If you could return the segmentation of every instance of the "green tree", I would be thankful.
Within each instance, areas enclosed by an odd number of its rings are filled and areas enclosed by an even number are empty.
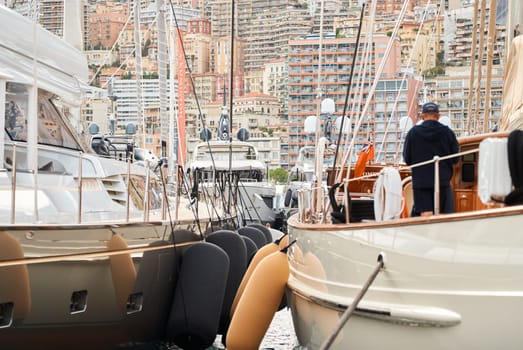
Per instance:
[[[269,170],[269,179],[273,180],[277,183],[279,184],[283,184],[287,182],[288,176],[288,171],[283,168],[278,168],[274,169]]]

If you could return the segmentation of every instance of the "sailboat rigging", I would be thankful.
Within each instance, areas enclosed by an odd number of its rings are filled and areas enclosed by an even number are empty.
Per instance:
[[[510,276],[522,267],[519,237],[513,232],[522,219],[521,181],[517,166],[520,162],[522,131],[482,134],[460,138],[460,152],[449,156],[458,159],[451,185],[457,207],[454,214],[440,214],[437,210],[428,217],[401,217],[399,213],[390,218],[377,215],[408,200],[408,181],[387,181],[388,174],[408,175],[410,167],[367,167],[365,177],[373,179],[370,189],[349,176],[352,171],[350,149],[343,156],[341,173],[347,173],[342,187],[340,174],[330,193],[339,192],[325,199],[334,210],[319,214],[311,212],[317,208],[308,198],[311,190],[301,189],[297,213],[288,220],[289,239],[297,242],[289,250],[290,276],[287,287],[295,328],[300,344],[310,349],[317,349],[334,335],[333,349],[391,347],[405,349],[453,347],[489,349],[501,340],[510,348],[516,349],[522,346],[519,328],[506,325],[516,321],[511,317],[516,309],[523,309],[523,285]],[[384,258],[384,269],[369,285],[368,281],[377,256]],[[353,316],[337,337],[340,311],[354,312]],[[506,89],[516,84],[521,92],[521,82],[516,69],[505,83]],[[345,223],[335,212],[342,197],[346,218]],[[523,40],[515,39],[511,51],[521,51]],[[433,160],[411,166],[422,166],[429,163],[437,164],[442,159],[436,156]],[[495,329],[496,336],[481,334],[481,329]],[[479,127],[480,121],[470,120],[474,127]],[[511,64],[522,67],[517,57]],[[381,66],[375,73],[378,78],[381,73]],[[388,183],[383,188],[373,184]],[[367,293],[358,305],[362,292]],[[479,54],[480,64],[485,54]],[[439,174],[435,165],[435,180]],[[487,44],[487,57],[491,54]],[[323,214],[328,219],[318,219]],[[369,93],[373,93],[375,81]],[[377,333],[380,337],[368,337]],[[360,118],[355,129],[362,123]]]

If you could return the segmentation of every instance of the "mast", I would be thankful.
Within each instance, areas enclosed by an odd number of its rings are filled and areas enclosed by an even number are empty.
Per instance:
[[[338,136],[333,162],[334,169],[337,169],[338,165],[338,155],[342,137],[347,109],[354,73],[354,67],[356,62],[356,58],[358,53],[364,14],[365,12],[365,1],[361,4],[361,9],[359,23],[353,56],[349,78],[347,85],[344,106],[341,122],[339,127],[339,131]]]
[[[134,39],[135,43],[136,75],[136,83],[137,93],[136,97],[137,101],[137,118],[141,123],[141,147],[145,147],[145,117],[143,112],[142,103],[142,76],[141,53],[141,43],[140,20],[140,0],[134,0],[133,6],[134,16]]]
[[[175,19],[174,10],[171,5],[170,29],[169,44],[170,49],[169,54],[169,88],[170,92],[169,107],[169,119],[168,126],[169,124],[168,135],[169,135],[167,143],[168,151],[168,173],[171,179],[174,177],[177,161],[177,145],[175,141],[175,128],[177,109],[176,111],[175,83],[175,64],[176,56],[175,50],[176,46],[175,36],[176,38],[175,25]]]
[[[227,206],[227,211],[230,215],[231,211],[232,191],[232,182],[233,178],[232,173],[232,137],[233,115],[233,97],[234,61],[234,40],[235,30],[234,26],[235,18],[235,1],[231,0],[231,46],[230,50],[231,54],[230,63],[230,84],[229,88],[230,92],[229,99],[229,133],[230,131],[229,140],[229,186]],[[225,78],[224,83],[225,85]]]
[[[485,104],[483,126],[482,132],[485,133],[488,131],[488,124],[490,112],[490,108],[491,98],[490,94],[491,90],[491,81],[493,61],[494,57],[493,58],[494,47],[496,39],[496,23],[497,11],[496,0],[491,0],[490,10],[489,17],[489,21],[487,41],[487,67],[486,71],[487,75],[486,79],[485,96]]]
[[[475,106],[476,110],[474,114],[473,132],[476,133],[478,132],[479,120],[479,115],[481,100],[481,83],[483,75],[483,65],[484,45],[485,33],[484,26],[486,19],[486,0],[481,0],[481,16],[479,30],[480,38],[479,43],[478,64],[478,68],[476,88],[476,101]]]
[[[168,60],[166,28],[164,4],[164,0],[157,0],[156,4],[158,16],[157,22],[158,28],[158,65],[159,87],[159,117],[161,128],[162,152],[161,157],[168,157],[166,150],[163,146],[169,143],[168,132],[167,103],[167,68]]]
[[[471,130],[472,108],[472,102],[475,92],[476,94],[475,81],[475,72],[476,60],[475,56],[476,52],[477,32],[476,28],[477,24],[478,16],[479,1],[475,1],[474,5],[473,28],[472,36],[471,61],[469,83],[469,91],[468,102],[466,131],[469,135]]]
[[[323,38],[323,31],[324,9],[324,0],[321,0],[320,5],[320,18],[319,39],[318,44],[319,48],[318,57],[317,87],[317,105],[316,118],[315,137],[315,141],[317,145],[319,138],[321,126],[321,105],[322,95],[321,78],[322,72]]]
[[[178,63],[178,117],[177,121],[178,159],[178,165],[183,166],[185,162],[186,154],[185,131],[186,108],[185,107],[185,93],[186,71],[186,63],[182,46],[182,38],[183,32],[179,27],[178,29],[177,51],[178,55],[177,57]]]

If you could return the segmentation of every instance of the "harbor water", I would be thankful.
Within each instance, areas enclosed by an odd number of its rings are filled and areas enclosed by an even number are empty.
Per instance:
[[[276,313],[270,326],[261,344],[261,349],[288,350],[293,349],[297,349],[298,343],[294,330],[290,309],[286,308]]]
[[[304,350],[304,348],[299,346],[294,330],[290,309],[286,308],[277,312],[274,317],[260,346],[259,350]],[[160,344],[152,348],[148,347],[144,348],[134,349],[132,350],[184,350],[174,345],[170,345]],[[218,336],[214,344],[206,350],[226,350],[226,349],[221,342],[221,336]]]
[[[262,342],[259,350],[298,350],[298,342],[295,334],[290,310],[285,308],[276,313]],[[225,349],[218,338],[213,347],[207,350],[212,350]]]

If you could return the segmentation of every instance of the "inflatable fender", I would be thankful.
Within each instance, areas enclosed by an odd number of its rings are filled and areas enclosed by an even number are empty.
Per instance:
[[[280,249],[278,243],[271,243],[267,244],[258,250],[249,265],[245,273],[239,286],[230,309],[230,316],[232,317],[243,293],[246,286],[251,276],[255,269],[262,260],[267,256],[273,253],[278,251]]]
[[[492,197],[504,197],[510,193],[512,188],[512,182],[510,172],[509,157],[508,152],[507,139],[495,138],[487,138],[480,142],[479,149],[479,154],[477,182],[477,194],[483,204],[491,203]]]
[[[269,243],[273,241],[271,232],[270,231],[267,227],[261,224],[257,223],[253,223],[246,226],[249,227],[255,228],[259,230],[264,234],[266,239],[266,243]]]
[[[219,323],[230,263],[226,251],[211,243],[202,242],[189,247],[183,256],[182,263],[166,328],[166,339],[185,349],[205,349],[212,345],[218,332]]]
[[[283,234],[283,236],[276,242],[279,246],[279,248],[280,250],[286,248],[289,244],[289,238],[288,234]]]
[[[293,190],[292,194],[291,203],[291,208],[298,208],[298,192],[297,190]]]
[[[284,205],[285,207],[289,207],[291,203],[292,195],[292,189],[289,188],[286,192],[284,200]]]
[[[127,301],[133,290],[136,280],[137,272],[130,254],[128,253],[123,253],[121,254],[109,256],[110,267],[114,290],[115,290],[116,302],[122,314],[125,314]],[[124,250],[129,247],[123,237],[119,234],[113,234],[107,245],[107,250],[110,251]]]
[[[509,169],[510,179],[515,189],[522,188],[523,186],[523,131],[519,129],[516,129],[511,131],[508,137],[507,142],[507,154],[508,160],[507,160]],[[481,161],[481,155],[480,158]]]
[[[190,230],[184,229],[177,229],[172,232],[169,237],[170,237],[170,242],[173,243],[183,243],[195,241],[195,242],[200,241],[201,241],[201,236]]]
[[[328,293],[328,288],[326,284],[322,282],[327,280],[327,275],[323,265],[319,258],[314,254],[308,250],[303,256],[305,266],[307,267],[304,271],[307,275],[316,278],[316,282],[311,282],[311,285],[318,291]],[[339,318],[338,314],[325,308],[320,308],[313,305],[309,305],[310,309],[310,315],[308,315],[312,321],[314,318],[317,328],[324,338],[328,337],[339,322]],[[337,343],[343,338],[343,334],[339,333],[336,343]]]
[[[286,250],[277,251],[265,257],[255,269],[241,297],[237,307],[232,317],[231,323],[227,335],[227,350],[247,350],[258,349],[279,305],[284,294],[289,274],[289,268]]]
[[[253,240],[246,236],[241,236],[242,240],[243,239],[246,246],[246,250],[247,266],[249,265],[256,253],[258,249],[256,245],[253,241]]]
[[[172,248],[172,242],[162,241],[155,241],[150,244],[149,247],[158,246],[165,246],[165,249],[149,251],[144,252],[140,261],[133,292],[138,293],[142,293],[143,299],[140,312],[129,314],[123,318],[123,326],[127,329],[129,334],[138,334],[144,339],[163,339],[166,326],[172,304],[176,282],[179,276],[180,265],[181,261],[179,257],[189,246]],[[146,323],[149,327],[142,327]]]
[[[257,248],[259,249],[261,248],[268,243],[265,234],[260,230],[254,227],[242,227],[237,230],[237,231],[241,236],[245,236],[249,238],[255,243]]]
[[[288,234],[284,234],[282,233],[283,236],[274,243],[276,243],[280,246],[279,247],[280,250],[284,249],[289,246],[289,238]],[[278,312],[288,306],[287,301],[287,299],[285,295],[283,295],[282,299],[278,308]]]
[[[233,301],[247,268],[247,249],[244,241],[240,235],[235,232],[227,230],[220,230],[210,234],[207,238],[207,242],[217,245],[227,253],[230,263],[228,277],[226,283],[225,295],[224,295],[221,315],[220,319],[219,334],[226,334],[230,321],[230,311]]]
[[[30,313],[31,307],[31,290],[28,270],[27,265],[14,266],[4,267],[0,269],[0,280],[4,282],[0,294],[0,299],[3,302],[11,302],[14,304],[13,313],[14,320],[24,319]],[[9,233],[4,231],[0,231],[0,260],[23,259],[24,255],[23,249],[18,239]]]

